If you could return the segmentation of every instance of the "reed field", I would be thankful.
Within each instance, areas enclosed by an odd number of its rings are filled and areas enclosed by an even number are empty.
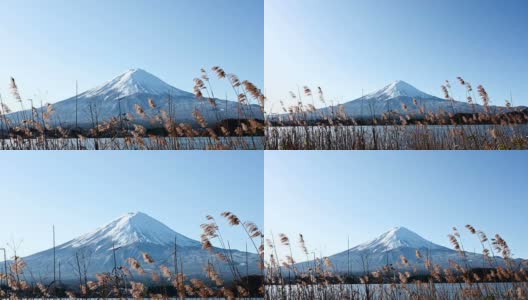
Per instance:
[[[491,106],[488,92],[480,84],[475,92],[470,83],[458,77],[459,84],[465,89],[466,97],[463,101],[475,107],[477,96],[485,110],[481,112],[475,109],[475,113],[457,113],[454,108],[435,112],[430,111],[416,99],[413,100],[413,108],[402,104],[403,114],[391,111],[385,112],[379,116],[355,118],[347,115],[342,105],[329,106],[321,88],[316,92],[305,86],[302,92],[291,93],[290,98],[298,104],[290,108],[281,103],[281,114],[266,115],[265,148],[271,150],[481,150],[511,150],[528,148],[528,111],[525,107],[513,108],[507,100],[503,110]],[[447,82],[442,88],[447,106],[455,101],[451,93],[451,85]],[[317,110],[314,105],[316,100],[328,108],[324,110]]]
[[[170,111],[160,109],[153,99],[148,99],[148,108],[135,104],[135,114],[129,113],[115,116],[108,120],[101,120],[96,108],[91,109],[89,113],[91,128],[67,127],[60,126],[60,121],[54,117],[54,104],[46,104],[42,110],[35,107],[32,99],[24,99],[13,77],[10,84],[12,97],[18,103],[20,111],[30,112],[14,119],[7,116],[13,112],[0,95],[0,150],[194,150],[255,150],[264,148],[264,120],[251,109],[252,103],[258,103],[260,112],[264,112],[264,96],[254,84],[247,80],[243,80],[219,67],[212,67],[217,80],[228,84],[236,96],[238,104],[238,119],[220,119],[217,114],[215,124],[208,124],[201,110],[196,108],[192,113],[193,124],[178,121],[174,116],[177,105],[173,104]],[[194,92],[197,104],[210,106],[213,111],[220,110],[212,86],[211,80],[206,70],[202,68],[200,76],[194,79]],[[140,124],[151,124],[148,127]],[[24,110],[29,106],[31,110]],[[77,115],[77,111],[71,112]]]
[[[59,278],[49,281],[39,281],[31,271],[31,265],[26,264],[23,258],[17,256],[17,248],[9,249],[12,254],[11,258],[3,263],[0,274],[0,298],[19,299],[37,298],[102,299],[114,298],[119,299],[129,298],[138,299],[149,298],[153,299],[186,298],[221,299],[255,299],[264,297],[264,285],[263,281],[264,267],[264,255],[263,236],[259,228],[252,222],[244,222],[231,212],[223,212],[221,217],[226,219],[232,227],[240,227],[242,234],[247,238],[247,242],[259,256],[258,267],[262,274],[246,274],[242,267],[235,263],[229,253],[229,241],[223,239],[221,229],[213,216],[207,216],[207,222],[201,225],[202,231],[201,239],[202,249],[209,252],[212,261],[217,259],[225,263],[229,268],[230,274],[229,278],[223,278],[218,270],[218,266],[211,262],[204,266],[202,278],[194,278],[187,276],[184,271],[182,259],[175,250],[173,253],[175,265],[161,265],[157,268],[150,268],[156,262],[148,252],[141,252],[141,257],[130,257],[124,261],[116,261],[115,256],[116,249],[112,249],[114,257],[114,268],[106,272],[94,274],[88,274],[82,260],[77,259],[77,268],[78,280],[73,283],[62,282],[57,274],[52,270],[51,278]],[[221,245],[223,250],[213,247],[213,242]]]
[[[277,248],[282,247],[288,253],[292,253],[292,247],[299,247],[308,259],[312,255],[301,234],[296,242],[283,234],[278,234],[278,243],[272,238],[266,238],[266,299],[432,299],[528,299],[528,261],[524,260],[520,263],[514,261],[511,250],[505,240],[498,234],[489,239],[484,232],[477,230],[471,225],[465,226],[470,234],[479,240],[482,246],[482,253],[490,267],[485,269],[472,269],[466,256],[461,235],[455,227],[448,236],[453,249],[457,251],[461,259],[461,263],[451,263],[452,267],[446,268],[441,267],[424,254],[417,250],[416,255],[421,265],[411,265],[406,257],[402,256],[400,264],[391,264],[375,271],[366,270],[360,274],[351,274],[336,272],[336,268],[328,257],[317,257],[309,262],[309,267],[298,268],[298,260],[291,255],[278,256]],[[499,265],[494,259],[500,255],[506,262],[506,266]],[[428,272],[417,272],[416,269],[424,269]]]

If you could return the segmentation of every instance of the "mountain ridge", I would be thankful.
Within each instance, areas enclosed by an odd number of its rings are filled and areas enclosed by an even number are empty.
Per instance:
[[[358,119],[363,119],[380,118],[387,114],[395,114],[398,116],[407,116],[420,119],[424,117],[431,112],[437,114],[455,114],[494,113],[506,113],[526,108],[522,106],[516,107],[508,107],[491,105],[487,107],[476,103],[471,103],[454,100],[448,100],[423,92],[410,84],[402,80],[396,80],[387,85],[382,88],[360,97],[343,103],[338,105],[333,105],[315,109],[315,111],[303,112],[301,118],[305,118],[312,121],[325,119],[325,117],[336,117],[336,114],[344,113],[348,117]],[[276,117],[281,116],[285,117],[290,114],[286,113],[284,114],[273,114],[272,121]]]
[[[204,270],[208,263],[213,263],[218,272],[227,279],[232,278],[231,266],[215,254],[229,255],[232,259],[234,265],[246,269],[246,258],[248,262],[247,271],[251,274],[259,274],[258,264],[259,258],[258,254],[238,250],[213,247],[211,251],[203,249],[201,242],[192,239],[178,233],[164,224],[142,212],[134,212],[125,214],[94,230],[57,246],[23,257],[32,278],[42,282],[50,279],[53,274],[54,255],[56,263],[62,266],[61,272],[62,280],[69,281],[78,279],[77,260],[81,256],[86,263],[89,277],[93,279],[97,273],[110,272],[114,267],[114,254],[116,258],[117,267],[122,266],[128,267],[128,258],[139,260],[147,275],[135,274],[133,275],[148,281],[150,277],[149,272],[157,270],[163,265],[172,269],[174,267],[173,260],[175,249],[178,256],[178,268],[183,268],[186,275],[193,277],[201,278],[205,277]],[[154,262],[149,264],[143,262],[143,253],[147,253],[153,258]]]
[[[464,265],[463,259],[458,251],[436,244],[424,238],[412,231],[404,227],[394,227],[371,240],[353,247],[341,252],[328,256],[328,258],[332,263],[334,272],[344,272],[359,273],[379,271],[388,265],[393,266],[402,270],[413,270],[419,272],[426,272],[424,256],[430,259],[433,264],[437,264],[442,268],[451,268],[453,262]],[[483,268],[490,267],[487,259],[481,254],[466,251],[464,254],[470,267],[475,268]],[[296,263],[296,267],[302,270],[313,267],[314,262],[312,260]],[[498,266],[506,266],[505,260],[501,257],[496,256],[494,260]],[[402,257],[406,258],[408,264],[402,264]],[[423,255],[423,258],[417,258],[417,251]]]
[[[14,112],[4,115],[13,124],[19,124],[29,118],[41,123],[64,128],[73,128],[77,127],[82,129],[93,128],[114,118],[124,119],[127,123],[141,125],[147,128],[156,128],[163,127],[163,118],[171,117],[171,121],[200,126],[193,115],[194,111],[200,111],[205,121],[211,125],[220,123],[227,119],[265,119],[259,105],[253,104],[242,105],[237,101],[214,99],[215,107],[209,101],[197,99],[194,94],[175,88],[152,74],[140,68],[130,69],[108,81],[94,88],[85,91],[77,95],[54,103],[49,107],[45,104],[43,107]],[[52,107],[52,112],[48,118],[43,117],[48,113],[50,107]],[[139,106],[142,111],[138,111]],[[5,122],[2,118],[1,122]]]

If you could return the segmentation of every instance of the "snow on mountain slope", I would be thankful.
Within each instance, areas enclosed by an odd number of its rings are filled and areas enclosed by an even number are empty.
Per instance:
[[[197,124],[193,114],[194,110],[199,110],[209,125],[213,125],[225,119],[263,119],[263,113],[258,105],[242,106],[236,101],[215,99],[216,107],[214,107],[206,100],[199,101],[194,94],[186,92],[171,86],[155,76],[141,69],[131,69],[100,86],[65,100],[57,102],[52,105],[54,111],[47,123],[53,126],[60,126],[64,128],[71,128],[77,126],[81,128],[92,128],[96,125],[114,118],[131,116],[127,123],[143,125],[148,128],[163,127],[163,121],[159,120],[162,115],[170,115],[175,122]],[[43,122],[43,113],[47,111],[47,107],[36,108],[36,115],[30,110],[16,112],[5,115],[15,124],[27,118],[34,118],[39,121]],[[137,111],[136,106],[141,106],[146,114],[140,115]],[[149,100],[154,101],[155,107],[151,107]]]
[[[372,253],[378,253],[393,250],[402,247],[406,247],[418,249],[446,249],[444,247],[437,245],[425,239],[404,227],[394,227],[377,238],[373,240],[355,247],[350,250],[353,251],[368,251]]]
[[[164,265],[172,269],[175,246],[177,250],[179,268],[183,267],[185,274],[192,277],[204,277],[204,267],[209,263],[214,263],[220,274],[226,278],[232,277],[228,264],[207,250],[202,249],[201,243],[180,234],[153,218],[140,212],[126,214],[114,220],[92,232],[81,236],[56,247],[55,251],[56,263],[61,265],[61,277],[63,281],[71,281],[78,278],[77,269],[77,257],[81,257],[87,264],[88,276],[93,279],[96,273],[110,272],[114,267],[114,248],[117,266],[128,266],[127,258],[136,258],[147,272],[145,280],[151,277],[149,271],[159,271],[159,266]],[[54,252],[52,248],[23,258],[27,265],[27,272],[31,272],[34,277],[45,282],[53,277],[53,260]],[[235,265],[246,270],[245,263],[247,258],[249,274],[258,274],[258,255],[235,250],[213,248],[213,252],[228,255],[233,258]],[[155,260],[151,265],[143,262],[142,255],[145,251]],[[141,276],[134,274],[136,278]]]
[[[107,245],[107,250],[112,249],[113,244],[117,247],[121,247],[136,243],[148,243],[162,245],[173,245],[176,236],[179,244],[183,246],[199,246],[200,243],[177,233],[160,222],[141,212],[128,213],[91,233],[84,235],[69,242],[59,247],[66,248],[70,247],[75,248],[85,247],[90,245],[97,246]]]
[[[385,100],[394,98],[402,96],[408,97],[419,98],[433,98],[435,97],[421,91],[417,89],[411,85],[401,80],[397,80],[386,86],[380,90],[366,95],[362,98],[366,99]]]
[[[194,96],[191,94],[178,89],[174,88],[151,74],[141,69],[131,69],[127,71],[101,86],[85,92],[78,96],[82,98],[95,97],[101,97],[107,100],[117,99],[123,97],[130,96],[135,94],[166,95],[170,92],[175,96]]]

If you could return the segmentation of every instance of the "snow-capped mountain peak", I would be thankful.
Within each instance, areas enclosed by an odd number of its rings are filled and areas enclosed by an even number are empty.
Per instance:
[[[421,91],[406,82],[401,80],[398,80],[393,82],[381,89],[363,97],[369,99],[374,98],[382,100],[392,99],[393,98],[400,97],[425,98],[432,98],[434,97]]]
[[[443,268],[452,268],[453,262],[460,264],[466,264],[470,262],[472,268],[488,268],[491,266],[483,255],[470,252],[466,252],[463,258],[458,251],[428,241],[412,231],[404,227],[395,227],[382,234],[378,237],[368,242],[339,253],[329,256],[334,266],[334,272],[350,272],[360,274],[367,272],[378,271],[388,266],[394,267],[397,270],[413,270],[413,274],[419,274],[422,272],[429,275],[430,270],[425,267],[424,259],[428,259]],[[297,268],[304,270],[313,267],[313,261],[308,261],[297,264]],[[498,265],[506,266],[506,262],[501,257],[495,257],[494,268]],[[406,257],[407,263],[401,258]],[[422,256],[418,255],[418,251]]]
[[[53,112],[46,121],[47,126],[53,127],[89,129],[118,117],[126,123],[126,127],[130,128],[137,124],[149,129],[164,127],[161,116],[165,115],[180,123],[189,124],[195,127],[199,126],[193,113],[197,110],[201,112],[205,120],[211,127],[223,120],[230,119],[255,118],[261,120],[265,119],[259,105],[252,104],[247,107],[241,107],[237,101],[215,99],[216,105],[212,105],[207,101],[196,101],[196,96],[192,93],[178,89],[168,84],[157,77],[142,69],[130,69],[111,80],[97,87],[53,104]],[[49,107],[45,105],[37,109],[36,113],[31,110],[13,112],[6,115],[0,122],[7,122],[7,120],[13,124],[23,123],[28,117],[36,114],[44,116]],[[138,107],[142,107],[145,113],[139,113]],[[126,114],[126,120],[121,119]],[[119,125],[125,125],[121,121]]]
[[[443,249],[444,247],[435,244],[423,238],[405,227],[394,227],[384,233],[375,239],[363,244],[356,246],[350,250],[365,251],[369,251],[373,253],[385,252],[399,248],[432,249]]]
[[[144,70],[137,68],[139,69],[130,69],[101,86],[88,91],[80,95],[80,97],[102,97],[106,100],[112,100],[137,94],[160,95],[166,95],[170,92],[174,96],[188,95],[189,93],[182,91],[171,86],[160,79]]]
[[[59,247],[66,248],[70,247],[77,248],[88,246],[92,246],[109,249],[114,246],[119,247],[130,245],[136,243],[144,243],[160,245],[172,245],[176,236],[179,245],[184,246],[198,246],[199,242],[190,239],[177,233],[162,223],[142,212],[128,213],[112,221],[106,225],[92,232],[79,237]]]

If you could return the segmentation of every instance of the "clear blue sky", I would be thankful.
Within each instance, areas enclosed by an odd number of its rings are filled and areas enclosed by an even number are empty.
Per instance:
[[[46,102],[55,102],[75,95],[75,81],[79,80],[79,89],[83,91],[97,86],[131,68],[141,68],[154,74],[177,88],[192,92],[193,78],[200,76],[200,67],[210,68],[218,65],[244,79],[250,80],[262,87],[263,81],[263,0],[136,0],[132,2],[127,0],[51,0],[47,1],[33,0],[3,0],[0,5],[0,92],[14,109],[18,108],[8,89],[10,76],[15,77],[24,98],[42,99]],[[214,87],[218,96],[229,92],[232,98],[232,89],[218,82]]]
[[[361,97],[363,88],[366,93],[377,90],[395,80],[403,80],[428,93],[442,96],[440,87],[446,79],[454,82],[457,76],[461,76],[476,86],[483,83],[492,98],[492,103],[502,105],[512,92],[515,105],[528,105],[528,61],[525,56],[528,51],[528,21],[526,17],[528,2],[523,0],[499,1],[490,0],[444,1],[401,0],[359,0],[355,1],[343,0],[324,1],[316,0],[265,0],[265,72],[266,92],[271,100],[288,99],[288,91],[297,91],[297,86],[310,85],[314,89],[320,85],[330,99],[341,103]],[[455,96],[463,96],[462,90],[457,90]]]
[[[467,223],[484,231],[491,237],[498,232],[507,241],[516,257],[528,258],[528,243],[526,236],[528,203],[526,199],[526,171],[528,167],[527,152],[497,152],[493,151],[471,152],[415,152],[370,152],[366,151],[352,152],[267,152],[265,154],[265,233],[287,233],[297,243],[299,233],[304,234],[309,249],[329,255],[346,250],[348,235],[352,246],[371,240],[394,226],[403,226],[438,244],[450,247],[447,236],[454,225],[463,234],[465,250],[480,251],[479,241],[464,228]],[[294,254],[301,254],[296,245]],[[305,255],[296,255],[300,260]]]
[[[56,225],[57,243],[62,243],[93,230],[128,212],[141,211],[157,219],[174,230],[196,240],[200,240],[200,224],[204,223],[208,214],[217,217],[224,235],[235,249],[245,249],[245,240],[242,228],[231,228],[218,214],[227,210],[237,213],[242,220],[250,220],[262,227],[263,220],[263,151],[208,152],[204,151],[178,152],[140,152],[16,152],[2,153],[2,171],[0,175],[0,182],[3,192],[0,202],[2,213],[0,219],[0,247],[4,247],[7,242],[22,242],[19,251],[22,256],[50,248],[52,244],[52,224]]]

